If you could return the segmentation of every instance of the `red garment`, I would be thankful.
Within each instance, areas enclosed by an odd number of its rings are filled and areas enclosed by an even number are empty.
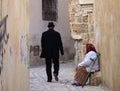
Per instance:
[[[86,53],[88,53],[90,51],[95,51],[96,53],[96,50],[93,44],[87,43],[86,46]]]
[[[78,82],[76,83],[82,84],[83,84],[83,83],[87,77],[89,73],[87,72],[85,67],[80,67],[82,68],[76,69],[76,73],[74,77],[74,80]]]

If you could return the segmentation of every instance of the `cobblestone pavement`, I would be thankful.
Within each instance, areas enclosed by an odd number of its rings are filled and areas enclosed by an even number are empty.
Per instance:
[[[60,71],[59,76],[59,80],[57,83],[54,79],[54,78],[53,76],[53,81],[50,83],[47,82],[46,79],[45,65],[35,68],[30,68],[30,91],[110,91],[105,88],[101,86],[88,86],[88,85],[83,88],[80,86],[76,87],[71,85],[72,81],[73,83],[73,78],[75,73],[74,68],[74,66],[72,62],[68,62],[70,63],[60,63]]]

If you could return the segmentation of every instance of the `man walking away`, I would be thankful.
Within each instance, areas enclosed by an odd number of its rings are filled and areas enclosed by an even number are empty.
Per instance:
[[[55,26],[53,22],[49,22],[48,25],[48,30],[42,33],[41,41],[41,45],[42,49],[41,56],[39,57],[44,58],[45,58],[46,64],[46,70],[47,78],[47,82],[52,82],[52,62],[54,65],[53,67],[54,69],[53,73],[56,81],[60,80],[58,79],[59,69],[59,50],[61,53],[61,55],[64,55],[63,45],[62,42],[60,33],[59,33],[56,31],[54,29]]]

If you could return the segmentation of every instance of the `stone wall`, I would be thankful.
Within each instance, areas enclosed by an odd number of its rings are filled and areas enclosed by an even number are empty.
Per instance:
[[[75,62],[78,63],[80,60],[81,62],[83,58],[86,51],[85,48],[86,43],[93,43],[94,45],[95,41],[94,27],[93,12],[94,14],[93,9],[93,3],[82,2],[82,4],[80,4],[79,0],[69,0],[70,2],[69,9],[70,17],[69,15],[70,20],[71,30],[71,35],[72,37],[75,41],[76,54],[75,58]]]
[[[0,91],[29,91],[29,0],[0,0],[0,87]],[[1,25],[1,22],[2,23],[4,24]]]

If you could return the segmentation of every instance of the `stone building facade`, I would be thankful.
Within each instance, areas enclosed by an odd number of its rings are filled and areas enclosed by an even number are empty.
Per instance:
[[[83,58],[86,51],[85,52],[85,47],[86,43],[93,43],[94,45],[95,41],[95,37],[94,24],[93,13],[94,15],[93,1],[89,2],[91,1],[87,2],[81,2],[78,0],[69,0],[70,1],[69,10],[70,15],[69,13],[71,31],[71,35],[72,37],[75,41],[75,45],[76,53],[75,60],[76,64],[81,61],[82,61]]]

